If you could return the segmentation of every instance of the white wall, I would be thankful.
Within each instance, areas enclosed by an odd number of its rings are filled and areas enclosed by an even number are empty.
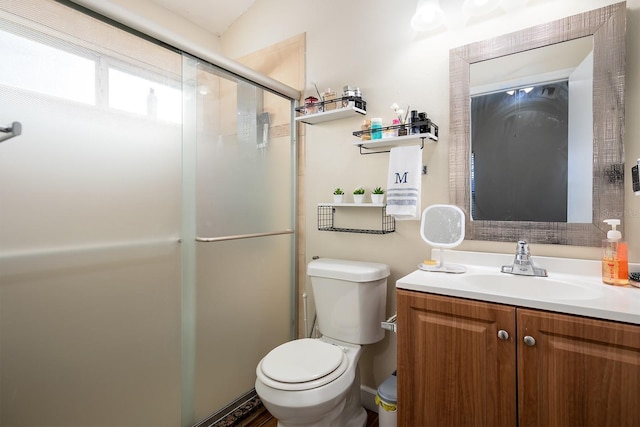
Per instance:
[[[305,0],[257,0],[254,6],[226,31],[221,38],[222,53],[234,59],[300,33],[307,33],[307,82],[305,95],[315,93],[312,81],[322,90],[329,86],[340,91],[344,83],[359,86],[367,103],[368,117],[382,117],[387,123],[392,119],[391,103],[426,112],[440,127],[440,141],[423,149],[423,163],[430,168],[422,183],[422,205],[449,202],[448,160],[449,94],[448,52],[451,48],[615,3],[610,0],[593,0],[533,1],[527,9],[507,17],[503,15],[457,31],[449,31],[427,36],[414,34],[408,23],[415,9],[416,1],[390,2],[386,0],[325,0],[320,2]],[[360,127],[361,119],[354,118],[312,126],[306,124],[306,253],[309,260],[313,255],[384,262],[391,266],[388,313],[395,312],[395,281],[415,269],[429,251],[419,236],[418,222],[398,222],[395,233],[382,236],[317,231],[315,210],[318,202],[330,202],[332,189],[339,186],[350,190],[360,185],[370,188],[379,185],[386,186],[388,154],[361,156],[351,144],[356,140],[350,133]],[[633,119],[640,111],[640,58],[635,41],[640,39],[640,0],[629,0],[627,21],[626,180],[625,227],[631,261],[640,262],[640,197],[633,196],[629,169],[640,155],[640,123]],[[375,388],[395,367],[395,336],[368,348],[363,356],[362,383]],[[532,254],[597,259],[601,249],[563,246],[531,245]],[[466,250],[512,252],[516,243],[466,241],[459,247]]]

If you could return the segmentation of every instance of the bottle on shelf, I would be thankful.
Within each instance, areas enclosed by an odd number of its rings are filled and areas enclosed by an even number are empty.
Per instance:
[[[419,121],[421,122],[419,127],[419,131],[422,135],[422,133],[427,133],[429,130],[430,124],[429,126],[429,121],[425,112],[420,112],[418,115]]]
[[[337,106],[337,93],[329,88],[327,88],[323,95],[324,105],[324,111],[326,111],[335,110]]]
[[[152,118],[157,118],[157,101],[158,103],[157,97],[155,93],[154,88],[150,88],[147,97],[147,115]]]
[[[363,122],[361,129],[362,130],[361,139],[362,140],[371,140],[371,120],[367,119],[366,118]]]
[[[381,139],[382,137],[382,119],[380,118],[372,118],[371,121],[371,138],[372,140]]]
[[[418,112],[417,110],[413,110],[411,111],[410,122],[410,134],[418,134],[419,132],[419,127],[416,123],[419,121]]]

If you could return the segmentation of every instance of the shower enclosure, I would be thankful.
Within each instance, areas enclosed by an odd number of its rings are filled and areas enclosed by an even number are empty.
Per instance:
[[[293,100],[197,58],[129,33],[52,0],[10,0],[0,4],[0,128],[19,121],[22,134],[0,142],[0,426],[52,425],[187,426],[201,420],[251,390],[257,363],[269,349],[292,338],[295,270],[295,141],[292,122]]]

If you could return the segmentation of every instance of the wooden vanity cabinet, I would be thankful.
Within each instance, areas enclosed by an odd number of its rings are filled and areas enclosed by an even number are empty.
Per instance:
[[[518,409],[520,426],[584,426],[603,427],[640,426],[640,326],[519,308],[517,312],[518,342]]]
[[[398,331],[398,425],[406,427],[481,426],[640,426],[640,327],[631,325],[463,299],[403,290],[397,292]]]
[[[516,310],[512,307],[414,292],[398,290],[397,296],[398,394],[398,425],[408,427],[478,426],[516,426],[516,348],[512,335],[503,340],[496,338],[501,329],[511,335],[515,329]]]

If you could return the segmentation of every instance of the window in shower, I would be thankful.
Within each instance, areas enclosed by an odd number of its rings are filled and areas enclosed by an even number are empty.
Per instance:
[[[154,119],[177,123],[182,122],[182,96],[180,75],[176,75],[173,79],[168,80],[166,74],[161,71],[153,71],[153,67],[130,66],[132,64],[71,44],[62,46],[33,31],[15,26],[9,26],[13,31],[0,31],[0,49],[3,53],[3,63],[12,65],[3,70],[2,84],[33,93],[98,107],[102,106]]]
[[[96,105],[96,61],[87,54],[83,55],[49,45],[41,40],[33,33],[34,39],[4,30],[0,30],[0,49],[4,66],[2,72],[2,84],[36,93],[91,105]]]
[[[177,81],[172,85],[164,84],[152,79],[110,67],[108,74],[109,96],[109,107],[154,119],[163,120],[175,123],[182,123],[182,91]]]

